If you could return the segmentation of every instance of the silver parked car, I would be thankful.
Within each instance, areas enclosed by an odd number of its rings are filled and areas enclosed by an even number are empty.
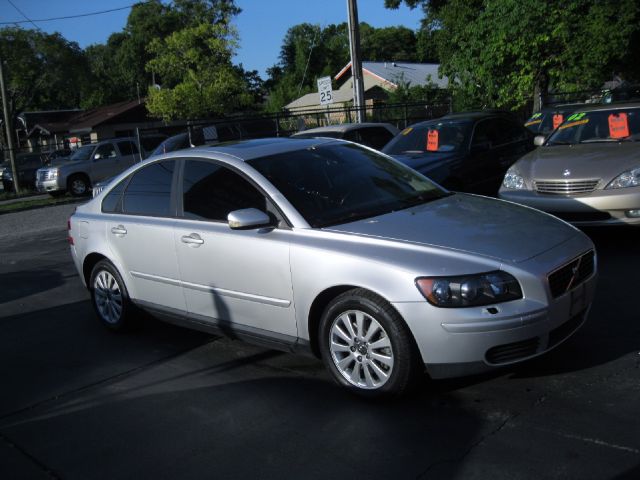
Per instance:
[[[115,178],[98,196],[78,208],[69,221],[72,257],[83,281],[89,289],[97,316],[108,329],[122,330],[135,320],[138,307],[169,321],[267,344],[279,349],[311,353],[322,358],[334,380],[363,395],[378,396],[404,393],[425,370],[434,378],[458,376],[510,365],[539,355],[559,345],[584,323],[595,291],[596,256],[592,242],[576,228],[537,211],[486,197],[451,193],[386,155],[341,140],[280,138],[256,140],[181,151],[150,159]]]
[[[67,162],[60,164],[39,169],[36,173],[36,187],[38,191],[49,193],[53,196],[63,194],[68,190],[74,197],[89,194],[92,185],[96,182],[110,178],[126,169],[135,163],[141,161],[145,154],[140,152],[134,138],[122,137],[83,146],[74,151]]]
[[[381,150],[384,146],[400,132],[398,128],[391,124],[387,123],[370,123],[350,123],[331,125],[305,130],[292,135],[293,138],[337,138],[351,141],[368,146],[377,150]]]
[[[628,104],[615,104],[584,107],[569,115],[545,142],[543,137],[536,137],[536,142],[544,145],[524,156],[512,166],[506,174],[499,192],[500,198],[527,205],[551,213],[572,223],[583,226],[632,224],[640,226],[640,103]]]

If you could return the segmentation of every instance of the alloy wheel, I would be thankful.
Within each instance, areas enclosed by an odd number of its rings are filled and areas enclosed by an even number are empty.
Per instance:
[[[341,314],[333,321],[330,331],[330,348],[331,356],[335,366],[342,376],[351,384],[359,388],[373,390],[381,387],[389,380],[394,364],[394,355],[390,339],[386,331],[377,320],[365,312],[358,310],[350,310]]]
[[[93,286],[95,295],[95,302],[97,310],[104,321],[110,324],[114,324],[118,322],[122,314],[123,302],[121,289],[118,283],[112,274],[105,270],[101,270],[95,278]]]

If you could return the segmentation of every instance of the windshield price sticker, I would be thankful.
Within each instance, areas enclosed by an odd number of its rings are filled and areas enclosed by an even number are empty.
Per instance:
[[[569,116],[566,120],[568,122],[581,120],[587,114],[584,112],[580,112],[582,113],[575,113]]]
[[[437,130],[429,130],[427,136],[427,151],[437,151],[439,147],[438,143],[438,139],[439,133]]]
[[[561,114],[554,114],[553,117],[553,129],[556,129],[563,121],[563,115]]]
[[[413,129],[412,127],[407,127],[400,133],[404,136],[408,135]]]
[[[608,119],[609,129],[609,133],[611,138],[624,138],[630,135],[628,123],[628,117],[626,113],[623,112],[618,114],[614,113],[609,115]]]
[[[529,126],[542,123],[542,120],[540,119],[538,120],[533,120],[526,123],[525,122],[525,126]]]
[[[570,123],[565,123],[558,127],[559,130],[562,130],[576,126],[585,124],[589,122],[589,118],[586,118],[581,120],[570,122]],[[567,122],[570,120],[568,119],[567,118]]]

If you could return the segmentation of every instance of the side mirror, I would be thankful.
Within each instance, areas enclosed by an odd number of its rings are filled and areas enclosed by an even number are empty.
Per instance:
[[[535,146],[541,146],[545,143],[546,139],[547,138],[543,135],[537,135],[536,137],[535,135],[533,142]]]
[[[270,217],[265,213],[255,208],[248,208],[233,211],[228,214],[227,218],[229,227],[234,230],[242,230],[255,229],[263,227],[271,226],[272,222]]]

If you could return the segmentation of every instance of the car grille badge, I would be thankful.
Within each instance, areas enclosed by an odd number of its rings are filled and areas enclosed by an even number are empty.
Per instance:
[[[563,172],[563,177],[567,177],[571,175],[571,171],[569,169],[565,169]]]

